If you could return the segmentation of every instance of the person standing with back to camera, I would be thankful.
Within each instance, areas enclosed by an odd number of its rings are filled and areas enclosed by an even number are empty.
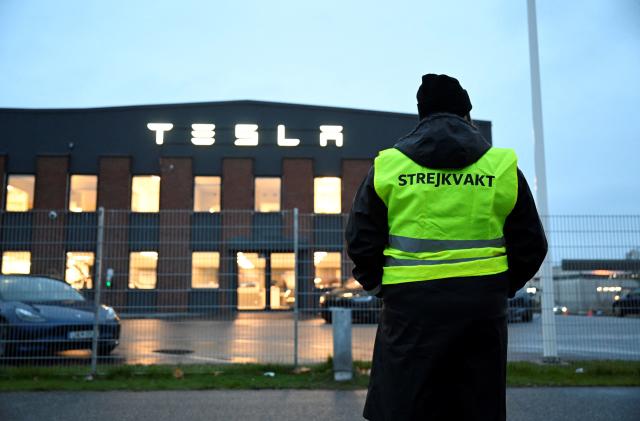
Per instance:
[[[498,421],[506,418],[507,299],[536,274],[547,252],[547,241],[526,179],[517,166],[517,158],[514,150],[492,147],[473,124],[469,114],[472,107],[468,94],[455,79],[445,75],[428,74],[423,76],[417,96],[420,121],[414,130],[390,148],[380,152],[355,197],[346,230],[347,250],[355,265],[353,275],[367,292],[382,298],[383,304],[374,349],[371,376],[363,416],[370,420],[466,420]]]

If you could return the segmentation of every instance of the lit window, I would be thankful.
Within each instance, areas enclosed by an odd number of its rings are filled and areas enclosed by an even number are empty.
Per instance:
[[[272,309],[284,309],[292,307],[295,302],[295,253],[271,253],[271,271],[270,300],[270,305]]]
[[[337,177],[319,177],[314,179],[314,213],[341,213],[341,179]]]
[[[94,252],[66,252],[66,264],[65,279],[74,289],[92,288],[92,282],[94,259]]]
[[[192,252],[192,288],[219,288],[219,270],[220,256],[219,252]]]
[[[23,212],[28,211],[33,208],[33,202],[35,182],[35,176],[31,175],[9,175],[8,178],[6,200],[6,211]]]
[[[199,212],[220,212],[220,205],[221,197],[220,193],[221,187],[221,177],[217,176],[196,176],[194,179],[194,211]]]
[[[156,287],[157,275],[157,269],[158,253],[154,251],[144,251],[140,252],[130,252],[129,275],[129,288],[134,289],[153,289]]]
[[[341,287],[341,252],[332,252],[316,251],[314,254],[314,258],[315,274],[314,283],[317,288]]]
[[[2,253],[2,274],[30,274],[31,258],[31,253],[27,251],[6,251]]]
[[[262,177],[255,179],[255,210],[259,212],[276,212],[280,211],[281,178],[277,177]]]
[[[133,176],[132,183],[132,191],[131,210],[135,212],[159,212],[160,181],[160,177],[153,175],[151,176]]]
[[[93,175],[71,175],[70,180],[69,210],[73,212],[92,212],[96,210],[97,188],[97,176]]]
[[[249,253],[237,252],[238,279],[238,286],[237,290],[238,304],[238,309],[245,310],[253,309],[254,310],[266,308],[266,293],[265,289],[266,265],[266,258],[257,253]]]

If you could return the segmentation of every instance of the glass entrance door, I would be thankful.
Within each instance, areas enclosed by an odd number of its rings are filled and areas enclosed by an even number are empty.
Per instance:
[[[263,310],[266,306],[266,258],[257,253],[249,253],[237,252],[238,286],[237,290],[238,302],[238,310]]]

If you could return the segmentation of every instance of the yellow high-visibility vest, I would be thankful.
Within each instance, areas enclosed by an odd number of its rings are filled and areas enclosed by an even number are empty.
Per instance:
[[[461,169],[433,169],[421,166],[395,148],[381,151],[375,160],[374,182],[375,190],[388,208],[389,241],[384,251],[385,258],[382,284],[393,284],[456,277],[488,275],[505,272],[508,268],[503,230],[505,220],[515,205],[518,190],[517,159],[515,152],[511,149],[491,147],[476,163]]]

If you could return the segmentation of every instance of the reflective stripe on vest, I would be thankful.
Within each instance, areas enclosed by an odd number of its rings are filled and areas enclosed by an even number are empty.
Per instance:
[[[389,149],[381,152],[375,161],[374,184],[377,193],[388,208],[389,242],[384,252],[386,256],[382,284],[389,284],[458,277],[487,275],[503,272],[508,269],[503,231],[504,221],[513,208],[517,195],[517,157],[512,149],[491,148],[475,163],[463,169],[432,169],[421,166],[396,149]]]

